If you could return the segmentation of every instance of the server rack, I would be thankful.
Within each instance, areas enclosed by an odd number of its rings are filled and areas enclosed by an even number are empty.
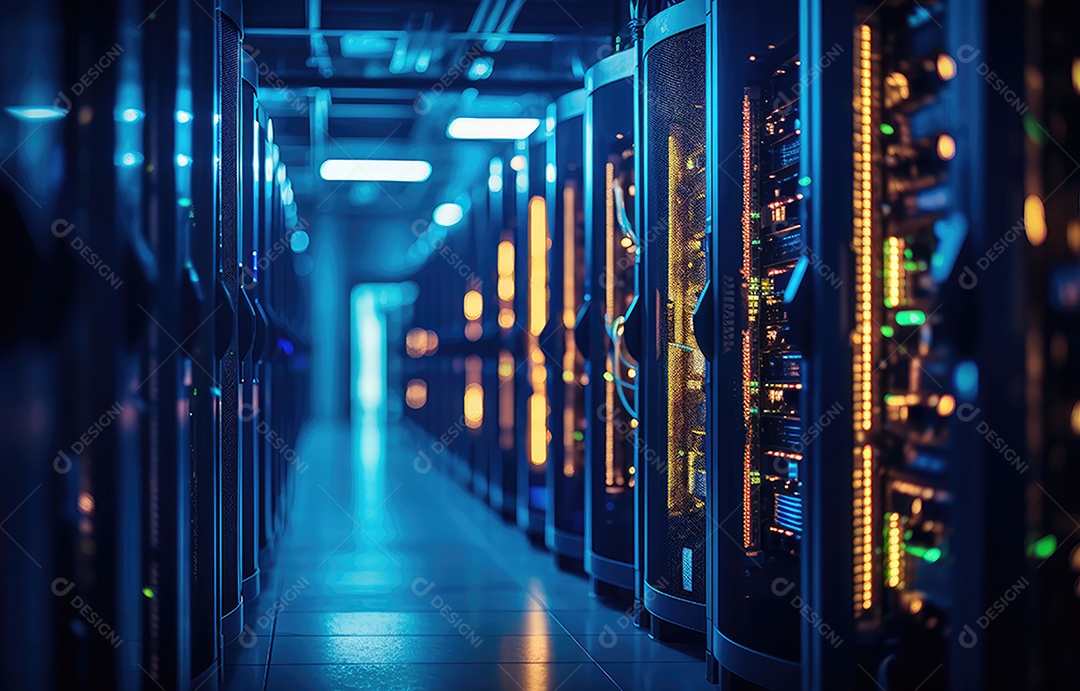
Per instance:
[[[215,393],[219,398],[220,413],[219,426],[220,540],[220,557],[221,637],[224,645],[238,637],[243,627],[242,564],[242,469],[243,439],[239,430],[240,372],[242,353],[248,344],[239,343],[240,315],[247,310],[240,289],[241,198],[239,189],[240,179],[241,138],[248,128],[241,129],[244,93],[241,76],[242,4],[238,1],[223,3],[216,12],[220,120],[218,141],[220,165],[219,192],[219,231],[220,253],[216,292],[219,330],[215,335],[218,360]]]
[[[547,122],[553,124],[548,139],[544,174],[551,248],[550,327],[543,346],[548,355],[547,377],[550,384],[550,425],[552,461],[547,464],[547,491],[550,504],[546,515],[545,542],[561,568],[579,567],[584,557],[584,490],[585,436],[589,419],[585,412],[584,397],[588,381],[576,332],[579,314],[584,303],[585,260],[583,184],[583,117],[585,105],[585,90],[578,90],[559,97],[548,109]]]
[[[472,491],[486,503],[491,494],[493,467],[499,460],[497,404],[499,335],[497,325],[497,310],[492,310],[491,305],[496,302],[497,276],[496,272],[497,244],[491,231],[487,201],[490,193],[487,185],[478,185],[470,190],[467,220],[469,231],[468,246],[470,257],[458,273],[464,273],[465,290],[474,292],[477,297],[464,306],[471,313],[465,315],[467,320],[476,326],[466,326],[466,337],[473,340],[473,353],[479,360],[466,361],[466,389],[464,395],[466,424],[470,431],[470,453],[473,462]]]
[[[240,152],[238,163],[240,206],[240,237],[237,262],[240,270],[238,290],[238,338],[239,376],[238,423],[240,443],[241,490],[238,494],[241,504],[241,597],[251,602],[260,591],[258,501],[260,449],[258,431],[258,377],[256,370],[260,355],[254,351],[259,317],[256,307],[258,241],[260,232],[259,191],[263,166],[259,151],[262,131],[258,119],[258,75],[253,61],[241,60],[241,105],[239,122]]]
[[[645,369],[642,418],[644,433],[639,453],[645,460],[640,476],[644,485],[643,526],[645,537],[643,568],[643,596],[653,634],[666,639],[671,624],[698,631],[705,630],[705,543],[709,530],[705,515],[706,481],[706,363],[694,336],[693,313],[707,282],[705,181],[706,159],[705,92],[705,4],[697,0],[686,0],[655,15],[644,28],[641,100],[643,129],[641,217],[645,226],[643,280],[645,338],[641,359]]]
[[[986,609],[1001,572],[1017,574],[1016,523],[1004,515],[1016,502],[990,499],[1008,494],[988,481],[986,448],[962,411],[983,406],[989,395],[983,375],[1005,384],[1003,364],[995,363],[993,313],[1009,314],[1015,308],[999,294],[966,290],[958,277],[964,260],[991,238],[986,211],[999,203],[985,200],[981,187],[990,180],[1009,178],[1008,147],[994,145],[1013,136],[1019,122],[992,133],[985,129],[986,91],[979,70],[960,67],[967,46],[983,45],[988,17],[978,2],[895,3],[876,9],[868,3],[801,2],[803,22],[803,91],[801,164],[806,186],[803,210],[807,241],[806,270],[793,302],[807,301],[814,314],[806,376],[814,383],[806,404],[805,521],[802,602],[819,616],[802,620],[802,667],[804,688],[957,687],[989,683],[977,658],[986,652],[968,650],[956,632]],[[809,79],[811,69],[835,44],[842,47],[832,65]],[[993,524],[1002,550],[987,544],[985,523]],[[1015,348],[1015,339],[1001,340],[1006,353]],[[822,459],[851,459],[841,464]]]
[[[520,358],[520,331],[517,321],[516,305],[518,284],[516,277],[515,232],[518,222],[516,198],[516,182],[509,166],[509,156],[495,156],[489,161],[488,194],[488,225],[495,243],[495,268],[491,280],[496,287],[489,310],[495,315],[497,327],[496,382],[489,399],[494,406],[498,436],[491,468],[489,502],[507,520],[516,520],[518,462],[516,403],[517,389],[514,381]]]
[[[546,481],[546,466],[552,461],[550,392],[552,384],[547,375],[547,350],[550,346],[549,313],[549,261],[550,241],[545,184],[546,168],[546,141],[549,133],[545,130],[534,133],[527,142],[518,142],[509,166],[516,172],[515,195],[518,222],[517,233],[517,311],[522,342],[522,365],[517,371],[517,419],[521,421],[518,436],[517,524],[534,542],[542,543],[545,529],[545,514],[550,509]]]
[[[637,295],[637,274],[640,240],[636,218],[634,167],[634,76],[637,66],[637,51],[628,49],[603,59],[585,73],[585,214],[586,292],[591,296],[579,333],[589,385],[585,390],[585,569],[596,592],[611,592],[607,585],[634,591],[635,537],[635,440],[638,427],[638,364],[628,351],[640,352],[640,346],[627,348],[626,316]]]
[[[710,530],[707,608],[709,677],[725,687],[747,682],[766,688],[796,688],[800,682],[801,617],[784,596],[801,583],[805,456],[805,397],[810,387],[802,360],[808,321],[805,312],[785,300],[789,287],[796,290],[801,258],[805,256],[801,209],[804,196],[800,183],[801,91],[797,1],[764,5],[750,2],[714,3],[710,6],[709,81],[709,211],[711,218],[711,264],[715,278],[703,306],[708,312],[708,327],[700,331],[712,372],[710,422],[712,459],[707,500]]]
[[[1080,611],[1080,549],[1074,530],[1080,511],[1076,465],[1080,418],[1076,349],[1080,340],[1080,322],[1076,294],[1080,248],[1080,221],[1077,211],[1076,161],[1080,161],[1080,147],[1074,127],[1080,102],[1076,88],[1077,54],[1068,30],[1080,21],[1075,3],[1048,2],[1028,7],[1026,17],[1016,11],[987,29],[992,42],[1007,41],[1023,23],[1027,40],[1023,64],[1006,71],[994,61],[993,69],[1017,96],[1013,99],[991,100],[997,107],[987,107],[988,129],[996,126],[995,115],[1013,128],[1022,120],[1025,127],[1022,231],[1014,221],[1021,217],[1013,196],[996,217],[1013,223],[1007,231],[1002,222],[979,250],[984,262],[969,265],[971,289],[1001,302],[1010,298],[1025,272],[1027,289],[1023,309],[1027,330],[1023,356],[1014,336],[1002,357],[1013,355],[1012,367],[1003,370],[1015,378],[1021,356],[1028,365],[1028,410],[982,410],[972,424],[981,421],[1009,446],[995,448],[1003,456],[987,463],[997,473],[987,481],[990,486],[1015,487],[1018,474],[1025,478],[1027,523],[1024,538],[1027,573],[1009,572],[985,592],[981,612],[1011,591],[1018,594],[1005,611],[1010,620],[982,627],[987,620],[967,620],[964,643],[988,662],[986,679],[1003,679],[1015,688],[1067,689],[1076,682],[1067,662],[1080,648],[1075,622]],[[1013,241],[1028,251],[1024,267],[1015,267],[1019,251],[995,257],[993,243],[1024,234]],[[992,63],[987,50],[971,55],[970,67]],[[1019,420],[1026,420],[1026,454],[1019,455]],[[1015,379],[1002,379],[1011,393],[1020,398]],[[1024,638],[1021,626],[1026,615],[1034,635]],[[997,315],[1010,323],[1017,323],[1014,312]],[[1016,678],[1014,668],[1029,670],[1026,680]],[[1026,609],[1015,606],[1021,598],[1030,599]],[[986,526],[987,540],[994,526]],[[1019,490],[1009,498],[1019,499]]]

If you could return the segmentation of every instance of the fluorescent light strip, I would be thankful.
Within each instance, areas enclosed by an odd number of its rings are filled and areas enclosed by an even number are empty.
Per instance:
[[[387,182],[422,182],[428,180],[433,169],[429,162],[420,160],[402,160],[328,159],[320,167],[320,176],[326,181],[364,181]]]
[[[451,121],[447,129],[448,137],[456,139],[513,140],[525,139],[531,135],[539,125],[539,120],[535,118],[482,118],[460,117]]]

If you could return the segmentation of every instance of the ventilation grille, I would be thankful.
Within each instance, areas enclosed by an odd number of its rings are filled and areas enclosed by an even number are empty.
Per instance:
[[[658,411],[665,419],[649,420],[666,433],[666,463],[647,470],[654,474],[650,486],[666,492],[666,516],[655,516],[652,524],[665,526],[666,534],[651,534],[649,583],[659,590],[704,604],[705,480],[705,361],[693,334],[692,315],[706,280],[705,233],[706,193],[705,148],[705,29],[701,27],[676,35],[654,46],[646,57],[648,162],[647,179],[650,215],[648,229],[657,232],[658,362],[660,404]],[[648,505],[657,512],[662,505],[653,499]]]

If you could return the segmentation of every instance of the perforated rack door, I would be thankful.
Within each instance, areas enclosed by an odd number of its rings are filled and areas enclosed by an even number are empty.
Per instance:
[[[691,316],[706,282],[705,231],[705,27],[697,27],[663,40],[646,53],[646,208],[645,253],[654,253],[655,259],[650,261],[649,299],[655,300],[650,315],[656,320],[647,327],[656,333],[645,346],[651,350],[647,365],[656,368],[646,435],[647,509],[646,582],[658,591],[702,605],[705,600],[705,428],[706,422],[705,361],[694,336]]]
[[[221,116],[220,123],[220,243],[222,279],[235,304],[238,295],[239,177],[238,163],[239,153],[238,133],[240,102],[240,30],[227,15],[219,13],[219,67]],[[240,447],[238,406],[239,364],[237,357],[234,322],[233,329],[234,335],[224,356],[219,363],[218,381],[221,408],[220,429],[221,583],[222,616],[224,620],[241,606],[240,506]],[[243,618],[235,616],[229,618],[231,630],[221,632],[228,640],[238,634]],[[218,306],[224,311],[231,310],[229,306]]]
[[[586,161],[587,241],[590,251],[588,278],[592,303],[589,309],[589,385],[585,407],[590,418],[587,433],[586,463],[589,480],[588,517],[590,558],[585,565],[592,575],[628,588],[633,586],[634,542],[634,447],[637,425],[637,366],[624,339],[616,334],[636,293],[636,256],[639,249],[636,239],[625,231],[624,222],[635,235],[639,226],[634,221],[633,186],[634,154],[633,81],[623,78],[604,85],[590,93],[586,127],[590,129],[591,151]]]

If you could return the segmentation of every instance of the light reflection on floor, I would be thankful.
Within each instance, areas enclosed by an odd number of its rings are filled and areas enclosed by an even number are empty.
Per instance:
[[[226,689],[559,689],[716,689],[704,682],[704,665],[696,651],[682,651],[659,644],[626,623],[630,603],[605,603],[590,596],[584,577],[558,572],[550,554],[532,548],[522,534],[436,470],[418,474],[412,461],[425,442],[417,429],[382,423],[378,416],[357,420],[351,430],[329,427],[310,435],[301,453],[311,468],[302,474],[290,526],[263,594],[249,612],[275,612],[270,625],[257,626],[258,644],[227,654]]]

